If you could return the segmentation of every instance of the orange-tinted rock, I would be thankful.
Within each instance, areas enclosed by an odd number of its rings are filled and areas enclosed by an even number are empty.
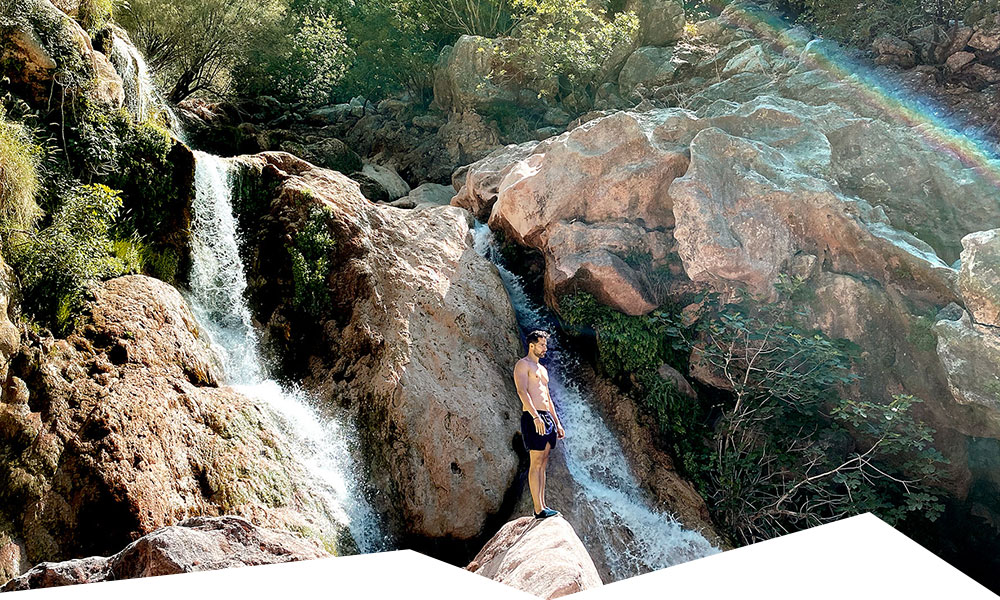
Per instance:
[[[0,465],[0,516],[11,523],[23,546],[27,564],[114,552],[141,536],[190,516],[238,514],[265,526],[309,531],[335,548],[341,548],[342,527],[327,513],[322,500],[311,492],[304,468],[296,462],[266,408],[228,388],[219,387],[220,372],[215,357],[181,295],[169,285],[141,275],[110,280],[95,289],[96,297],[67,339],[37,338],[14,356],[10,370],[27,388],[27,403],[15,384],[7,387],[0,406],[0,443],[6,450]]]

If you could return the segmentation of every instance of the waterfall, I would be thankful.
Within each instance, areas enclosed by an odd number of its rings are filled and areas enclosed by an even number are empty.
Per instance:
[[[608,569],[617,581],[719,552],[701,534],[683,528],[672,515],[652,509],[639,493],[640,485],[629,468],[619,443],[592,405],[591,401],[570,377],[577,359],[571,352],[561,348],[555,335],[550,338],[546,362],[549,372],[549,391],[568,434],[561,442],[569,472],[579,489],[578,503],[592,511],[596,524],[589,540],[584,535],[584,543],[599,543],[608,559]],[[522,281],[504,266],[489,227],[478,223],[474,232],[475,250],[495,264],[514,307],[519,325],[523,330],[542,329],[553,332],[557,321],[548,310],[532,301],[525,292]]]
[[[347,527],[362,553],[386,550],[386,543],[377,518],[363,498],[349,449],[350,439],[345,427],[338,421],[322,414],[305,391],[282,386],[267,377],[267,369],[259,353],[258,340],[244,296],[247,285],[243,262],[239,254],[239,237],[231,203],[232,180],[229,163],[221,158],[196,151],[195,199],[192,206],[190,291],[188,298],[197,320],[207,332],[224,367],[228,384],[241,393],[260,402],[272,411],[276,425],[292,448],[294,456],[308,469],[311,486],[323,500],[329,516]]]
[[[148,120],[158,111],[162,111],[167,125],[179,138],[183,139],[180,121],[168,104],[159,93],[153,82],[150,70],[143,56],[134,45],[117,34],[113,34],[109,59],[116,71],[122,79],[126,108],[136,123],[142,123]]]

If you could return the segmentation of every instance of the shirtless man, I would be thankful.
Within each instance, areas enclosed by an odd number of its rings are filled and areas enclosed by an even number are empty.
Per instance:
[[[529,452],[530,461],[528,475],[528,481],[536,518],[541,519],[557,515],[558,511],[553,510],[545,506],[545,473],[551,449],[555,447],[557,439],[565,438],[565,432],[560,422],[549,394],[548,385],[549,378],[545,367],[539,364],[539,359],[546,354],[548,333],[536,330],[529,333],[526,339],[528,346],[528,355],[519,360],[514,367],[514,378],[517,391],[522,403],[521,427],[524,443]]]

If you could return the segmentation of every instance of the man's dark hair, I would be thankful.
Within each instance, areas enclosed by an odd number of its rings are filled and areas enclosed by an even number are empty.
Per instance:
[[[551,336],[548,332],[541,330],[532,330],[526,337],[526,342],[528,346],[538,342],[542,339],[547,339]]]

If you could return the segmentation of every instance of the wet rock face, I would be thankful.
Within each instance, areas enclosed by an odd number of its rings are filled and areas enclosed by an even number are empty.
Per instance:
[[[0,26],[8,32],[0,43],[0,57],[6,64],[15,66],[5,70],[13,88],[37,106],[48,109],[50,97],[54,97],[56,106],[61,102],[63,91],[69,99],[81,94],[96,105],[113,110],[122,107],[125,99],[122,81],[105,55],[95,50],[89,36],[79,25],[48,0],[23,0],[8,4],[9,8],[0,17]],[[53,85],[58,91],[53,96]],[[55,82],[57,72],[60,78]]]
[[[339,526],[305,487],[305,478],[264,409],[231,389],[219,387],[220,368],[182,297],[173,287],[148,277],[132,276],[109,281],[95,289],[96,298],[67,339],[38,339],[23,348],[12,361],[11,378],[0,404],[0,445],[6,449],[0,465],[0,508],[24,548],[22,560],[30,564],[97,554],[108,555],[142,535],[194,515],[240,514],[259,524],[310,532],[334,549],[340,547]]]
[[[396,532],[405,537],[471,539],[479,534],[488,515],[498,511],[515,474],[517,459],[510,446],[521,410],[510,373],[521,352],[513,310],[495,268],[472,248],[468,213],[451,205],[414,211],[369,203],[350,179],[282,153],[238,158],[238,164],[275,184],[255,226],[261,233],[253,250],[259,258],[249,261],[267,269],[250,275],[265,284],[253,294],[260,299],[257,317],[268,325],[273,337],[287,336],[289,349],[302,352],[296,362],[307,367],[305,384],[326,401],[349,407],[355,414],[373,485],[379,492],[374,501]],[[294,239],[305,223],[311,207],[321,208],[333,242],[329,255],[330,273],[325,279],[332,306],[328,313],[306,316],[281,299],[294,297],[290,272],[284,240]]]
[[[176,525],[157,530],[140,538],[118,553],[108,557],[92,557],[55,563],[40,564],[0,588],[0,592],[15,591],[106,581],[278,563],[329,557],[330,555],[315,544],[292,534],[258,527],[240,517],[227,516],[223,517],[198,517],[185,520]]]
[[[555,598],[601,586],[602,582],[593,561],[568,521],[559,516],[537,521],[532,517],[522,517],[504,525],[484,547],[468,566],[468,570],[541,598]]]

